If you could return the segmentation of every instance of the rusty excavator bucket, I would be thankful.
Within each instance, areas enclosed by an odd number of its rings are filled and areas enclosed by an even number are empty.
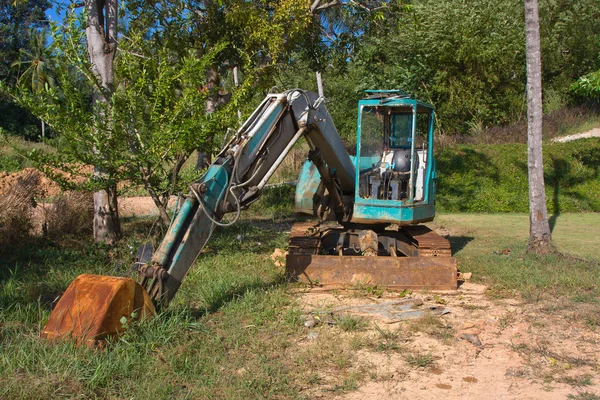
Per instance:
[[[77,277],[67,289],[57,304],[41,334],[42,338],[52,339],[69,338],[75,339],[78,343],[92,345],[108,337],[117,335],[124,330],[126,325],[132,321],[147,318],[157,314],[150,297],[140,284],[129,278],[84,274]]]

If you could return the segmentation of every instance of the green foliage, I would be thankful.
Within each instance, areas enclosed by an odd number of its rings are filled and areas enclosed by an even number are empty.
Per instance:
[[[598,104],[600,103],[600,70],[581,77],[571,87],[571,91],[578,99]]]
[[[351,136],[355,129],[356,111],[356,100],[361,97],[364,89],[404,89],[417,97],[436,105],[437,126],[440,131],[447,134],[467,134],[476,135],[491,126],[502,125],[522,120],[526,112],[525,89],[525,63],[523,2],[518,0],[482,1],[451,0],[439,1],[427,0],[400,7],[396,2],[383,9],[384,18],[372,17],[371,22],[361,26],[362,36],[350,44],[341,62],[333,56],[323,70],[324,89],[337,127],[343,135]],[[564,1],[545,1],[540,1],[542,57],[546,112],[563,107],[568,101],[569,86],[579,77],[600,68],[600,4],[594,0]],[[301,85],[316,88],[311,65],[294,60],[295,68],[282,71],[283,86]]]
[[[300,389],[296,383],[301,376],[313,371],[290,362],[287,350],[303,336],[299,307],[281,283],[282,275],[269,258],[273,248],[284,244],[286,240],[274,227],[256,228],[254,221],[215,231],[215,239],[190,272],[183,287],[169,309],[150,321],[136,323],[120,338],[108,344],[106,349],[91,349],[75,346],[71,341],[54,343],[40,340],[39,333],[50,313],[53,301],[79,273],[119,274],[127,268],[131,259],[129,243],[122,243],[111,251],[112,257],[107,259],[105,251],[85,240],[60,246],[39,244],[31,248],[19,248],[0,260],[0,371],[0,397],[50,398],[58,396],[160,398],[167,397],[210,398],[216,395],[225,398],[256,398],[268,393],[276,397],[295,397]],[[135,221],[124,226],[129,237],[144,241],[151,221]],[[231,254],[232,237],[244,235],[241,249]],[[35,383],[23,385],[24,380]]]
[[[449,212],[528,212],[527,146],[523,144],[507,144],[505,145],[464,145],[442,148],[437,156],[438,180],[436,197],[438,210]],[[543,145],[547,204],[549,213],[591,211],[596,212],[600,211],[600,191],[599,166],[600,142],[597,138],[563,143],[552,143]]]
[[[14,0],[0,0],[0,80],[9,80],[13,83],[17,76],[11,69],[11,64],[19,60],[21,49],[30,49],[30,29],[37,29],[47,26],[47,22],[45,12],[50,6],[50,2],[46,0],[12,1]]]
[[[45,12],[50,6],[50,2],[46,0],[17,1],[11,0],[0,0],[0,82],[9,85],[13,85],[19,76],[19,71],[12,66],[20,60],[23,52],[35,48],[35,42],[32,38],[31,32],[44,27],[48,24],[46,19]],[[4,129],[6,133],[31,139],[37,138],[39,134],[39,121],[26,110],[13,103],[10,98],[0,93],[0,128]]]

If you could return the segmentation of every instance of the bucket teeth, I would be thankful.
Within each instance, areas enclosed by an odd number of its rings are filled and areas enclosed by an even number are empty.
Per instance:
[[[91,344],[111,336],[118,335],[134,319],[148,318],[156,314],[155,309],[150,297],[142,287],[132,279],[116,277],[85,274],[77,277],[67,289],[57,304],[41,334],[43,338],[51,339],[72,338],[81,343]]]

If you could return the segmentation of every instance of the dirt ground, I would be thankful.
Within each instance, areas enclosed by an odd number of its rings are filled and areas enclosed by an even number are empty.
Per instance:
[[[387,399],[408,398],[417,399],[458,398],[481,399],[564,399],[570,396],[585,398],[583,394],[600,393],[599,365],[600,347],[600,333],[591,321],[597,321],[597,311],[584,304],[574,307],[560,301],[532,304],[526,304],[514,299],[491,300],[485,294],[486,286],[466,282],[458,291],[450,293],[414,293],[410,297],[424,301],[421,309],[442,304],[450,312],[444,315],[400,321],[375,315],[355,314],[366,320],[368,327],[362,332],[352,333],[366,341],[354,354],[353,364],[362,372],[357,389],[340,395],[317,389],[310,394],[316,398],[363,399]],[[400,300],[398,294],[386,293],[382,298],[349,296],[345,293],[309,291],[298,295],[305,313],[326,309],[336,311],[340,306],[374,304]],[[311,329],[317,346],[326,347],[328,340],[335,340],[334,327],[323,324],[306,330],[309,337]],[[396,348],[378,349],[371,344],[383,338],[381,331],[395,335],[394,341],[401,344]],[[328,378],[334,379],[330,372],[321,371],[322,384],[326,385]]]

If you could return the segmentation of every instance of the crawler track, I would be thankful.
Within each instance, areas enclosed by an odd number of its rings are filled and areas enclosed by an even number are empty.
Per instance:
[[[388,231],[390,236],[397,238],[398,249],[401,254],[397,257],[385,256],[354,256],[322,255],[324,251],[321,247],[321,236],[326,230],[314,222],[295,223],[290,234],[288,255],[286,261],[286,271],[290,279],[302,281],[321,286],[342,286],[360,283],[387,287],[391,289],[410,289],[455,290],[457,286],[458,271],[455,259],[451,257],[450,242],[425,226],[404,227],[396,231]]]

